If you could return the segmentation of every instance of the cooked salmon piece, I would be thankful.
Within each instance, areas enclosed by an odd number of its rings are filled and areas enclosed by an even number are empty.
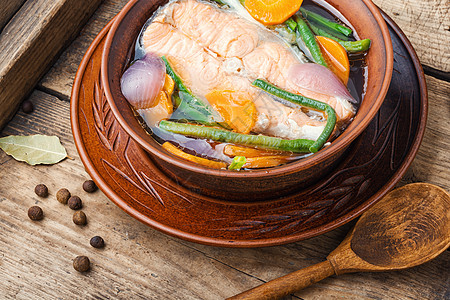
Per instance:
[[[234,14],[225,12],[203,2],[199,2],[194,0],[182,0],[168,6],[163,12],[165,19],[169,23],[194,40],[202,46],[223,57],[236,57],[241,58],[252,51],[257,45],[259,40],[257,26],[241,18]]]
[[[311,118],[298,107],[294,107],[281,103],[266,93],[252,86],[252,81],[258,78],[266,80],[279,87],[317,100],[326,102],[335,108],[339,120],[346,120],[354,116],[354,110],[346,95],[332,93],[334,86],[325,89],[317,84],[324,84],[314,76],[309,80],[304,81],[308,67],[301,69],[302,63],[287,45],[273,33],[266,29],[250,22],[231,12],[224,11],[213,5],[193,0],[182,0],[170,3],[164,7],[143,32],[141,42],[146,52],[151,52],[161,56],[166,56],[175,71],[194,94],[205,100],[205,95],[215,90],[233,90],[251,95],[257,111],[257,119],[251,132],[291,139],[303,138],[315,140],[323,130],[326,120],[318,118]]]
[[[146,29],[143,36],[143,41],[146,51],[154,53],[160,56],[166,56],[176,72],[184,82],[195,94],[204,95],[219,85],[223,80],[224,73],[220,71],[222,63],[213,56],[209,54],[206,50],[179,30],[167,23],[162,23],[158,21],[154,21]]]
[[[281,137],[289,139],[307,139],[316,140],[322,132],[325,126],[325,122],[313,119],[308,116],[300,110],[285,105],[274,100],[264,92],[259,91],[259,92],[253,101],[258,112],[258,118],[255,124],[253,131],[263,133],[269,135]]]
[[[294,64],[299,64],[298,60],[292,54],[283,44],[272,42],[264,42],[254,50],[243,58],[243,62],[245,69],[249,72],[249,76],[256,79],[257,78],[264,79],[282,88],[286,86],[289,67]]]
[[[283,45],[271,42],[267,42],[262,44],[243,58],[244,67],[248,71],[252,77],[264,79],[287,91],[327,103],[335,109],[339,123],[346,122],[353,116],[355,112],[354,108],[350,102],[354,100],[345,87],[333,73],[325,67],[312,63],[301,64]]]

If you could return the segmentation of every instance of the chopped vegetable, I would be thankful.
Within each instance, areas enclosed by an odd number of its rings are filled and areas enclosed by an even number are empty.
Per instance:
[[[231,170],[239,170],[243,167],[247,160],[246,157],[242,156],[235,156],[233,159],[232,163],[229,165],[228,169]]]
[[[152,107],[152,109],[158,106],[160,106],[165,110],[166,110],[168,114],[172,114],[173,110],[173,105],[171,99],[170,101],[167,95],[164,91],[161,91],[156,98],[156,105]]]
[[[163,84],[163,89],[167,94],[168,98],[171,98],[171,96],[173,93],[175,87],[175,83],[173,79],[167,73],[165,76],[164,86]]]
[[[162,59],[165,64],[167,73],[173,80],[176,86],[179,91],[179,100],[177,97],[175,101],[178,107],[176,113],[178,114],[172,117],[179,119],[195,120],[202,123],[207,124],[218,124],[217,119],[221,119],[217,115],[210,107],[205,104],[199,99],[193,95],[191,91],[185,86],[179,76],[175,72],[170,65],[170,64],[165,56],[163,56]]]
[[[260,157],[257,157],[247,158],[246,163],[242,166],[245,168],[263,168],[274,167],[284,163],[286,163],[290,160],[288,156],[264,156]]]
[[[255,124],[257,116],[256,108],[248,93],[224,90],[225,91],[218,91],[216,90],[204,96],[217,112],[218,111],[228,125],[237,132],[246,134],[249,133]]]
[[[338,33],[344,34],[346,36],[352,36],[353,32],[351,29],[338,23],[331,21],[324,17],[318,14],[300,7],[300,11],[307,20],[311,22],[314,22],[323,26]]]
[[[158,124],[161,120],[169,118],[173,111],[173,107],[172,102],[167,96],[167,94],[163,91],[161,91],[156,98],[155,102],[152,107],[145,109],[138,109],[137,111],[141,116],[144,120],[147,125],[152,128]]]
[[[319,46],[316,41],[313,33],[305,21],[302,17],[295,16],[294,18],[297,24],[296,32],[305,44],[308,49],[309,50],[314,61],[315,62],[323,66],[328,67],[326,62],[323,56]]]
[[[156,55],[148,53],[141,59],[134,62],[124,73],[121,79],[121,91],[129,103],[136,109],[145,109],[155,105],[155,100],[159,93],[162,89],[165,81],[165,73],[163,61]]]
[[[314,141],[305,139],[287,140],[279,138],[261,135],[250,135],[237,133],[218,128],[199,125],[186,124],[163,120],[159,123],[159,128],[171,132],[194,137],[209,139],[220,142],[226,142],[240,144],[242,145],[255,146],[263,148],[301,153],[309,152],[309,150],[315,143]]]
[[[299,105],[307,107],[321,111],[324,111],[327,116],[327,123],[323,131],[314,144],[309,147],[309,151],[313,153],[317,152],[326,142],[333,131],[336,123],[336,114],[333,108],[329,105],[325,103],[312,99],[285,91],[269,83],[259,79],[258,79],[253,82],[254,86],[258,87],[271,94],[278,97]]]
[[[365,40],[351,41],[338,41],[346,50],[352,53],[363,52],[369,50],[369,49],[371,45],[371,40],[369,39],[363,39]]]
[[[341,45],[350,53],[355,53],[367,51],[370,47],[371,43],[371,39],[366,39],[355,41],[348,41],[341,39],[338,37],[329,33],[325,30],[318,27],[313,24],[309,24],[311,29],[314,33],[315,35],[319,36],[323,36],[327,37],[336,41]]]
[[[238,145],[227,144],[224,148],[223,152],[227,155],[232,157],[237,156],[244,156],[248,158],[251,157],[270,156],[279,155],[288,156],[292,153],[286,152],[269,150],[265,149],[255,149],[255,148],[236,146]]]
[[[184,152],[169,142],[166,142],[161,146],[169,152],[173,154],[182,158],[198,164],[217,169],[225,169],[227,165],[223,162],[220,162],[207,159],[195,156]]]
[[[298,11],[302,3],[302,0],[280,0],[276,1],[260,0],[244,0],[244,6],[253,18],[265,25],[272,25],[281,24],[284,22]]]
[[[297,23],[291,18],[287,19],[289,20],[286,20],[285,24],[294,32],[295,32],[297,27]]]
[[[209,124],[214,125],[216,124],[214,116],[210,112],[206,107],[199,102],[188,93],[184,92],[179,92],[173,96],[177,105],[177,108],[171,118],[179,120],[195,121],[204,124]]]
[[[173,112],[173,105],[171,100],[171,96],[173,92],[174,86],[174,82],[171,77],[166,74],[165,81],[162,89],[156,97],[153,104],[149,107],[144,109],[137,109],[137,111],[141,116],[144,120],[148,126],[153,127],[157,125],[161,120],[169,117]]]
[[[344,47],[334,40],[327,37],[317,36],[316,39],[317,40],[323,55],[325,58],[329,67],[341,80],[346,86],[349,78],[350,66],[348,56],[346,51]]]

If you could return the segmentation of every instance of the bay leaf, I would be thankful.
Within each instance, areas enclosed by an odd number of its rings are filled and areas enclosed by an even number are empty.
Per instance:
[[[7,136],[0,139],[0,148],[4,150],[7,154],[12,156],[17,160],[26,162],[31,165],[42,164],[54,164],[62,160],[68,156],[65,149],[61,144],[59,138],[56,136],[32,135],[30,136]]]

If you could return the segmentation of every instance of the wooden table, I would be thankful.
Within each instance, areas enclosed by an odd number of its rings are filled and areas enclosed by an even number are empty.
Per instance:
[[[87,48],[99,31],[125,4],[126,0],[105,0],[85,27],[79,37],[71,44],[41,81],[29,98],[35,104],[35,111],[28,115],[20,111],[2,132],[2,136],[14,134],[26,135],[39,134],[58,135],[72,158],[51,166],[31,166],[16,161],[0,151],[0,299],[73,299],[77,298],[100,299],[219,299],[228,297],[267,281],[321,261],[338,245],[354,222],[312,239],[281,246],[252,249],[231,249],[199,245],[165,235],[140,223],[119,209],[99,191],[89,195],[81,189],[82,182],[89,178],[75,148],[69,122],[69,98],[76,70]],[[399,185],[414,182],[430,182],[450,191],[450,100],[450,31],[449,4],[447,0],[423,1],[393,0],[374,0],[405,32],[414,45],[425,70],[429,96],[429,112],[427,130],[417,157]],[[351,274],[331,277],[294,295],[293,299],[448,299],[450,295],[450,252],[446,251],[433,261],[409,270],[386,273]],[[55,193],[64,186],[83,199],[89,225],[81,227],[72,224],[72,210],[56,201]],[[85,274],[77,273],[72,266],[72,259],[79,255],[88,255],[92,263],[92,270]],[[39,222],[31,222],[27,216],[27,209],[36,203],[44,209],[45,219]],[[50,196],[44,199],[34,195],[34,186],[43,182],[49,187]],[[101,250],[93,249],[88,240],[95,235],[103,236],[107,246]]]

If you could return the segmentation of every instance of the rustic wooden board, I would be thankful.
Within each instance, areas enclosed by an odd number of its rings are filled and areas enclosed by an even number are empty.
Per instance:
[[[6,3],[2,3],[2,8],[0,11],[0,32],[1,32],[3,28],[18,10],[26,0],[7,0]]]
[[[33,90],[34,86],[50,67],[58,54],[77,34],[88,18],[102,0],[57,0],[53,1],[41,0],[29,0],[24,3],[20,9],[12,18],[0,34],[0,129],[13,115],[22,99]]]
[[[407,0],[402,1],[382,0],[373,0],[373,2],[386,12],[399,26],[405,33],[416,50],[420,59],[422,64],[426,65],[445,72],[450,72],[450,53],[449,49],[450,45],[450,5],[448,0],[427,0],[423,1]]]
[[[69,100],[68,95],[70,96],[71,91],[76,72],[84,54],[94,39],[101,30],[122,8],[128,1],[126,0],[105,0],[83,29],[79,36],[61,55],[57,61],[49,71],[42,79],[39,85],[42,90],[51,92],[66,100]]]
[[[221,299],[298,269],[321,261],[339,244],[352,224],[348,224],[336,230],[312,239],[282,246],[254,249],[233,249],[212,247],[190,243],[164,235],[143,225],[126,214],[108,200],[100,191],[93,194],[86,194],[80,186],[88,176],[84,169],[74,146],[69,125],[69,103],[37,90],[30,98],[37,108],[31,116],[19,112],[3,131],[2,135],[39,133],[59,136],[73,160],[67,159],[54,166],[30,166],[16,161],[2,152],[0,154],[0,247],[0,294],[10,298],[26,299],[45,298],[86,298],[157,299]],[[448,283],[442,278],[449,275],[450,252],[446,251],[434,261],[410,270],[388,273],[349,274],[330,278],[296,294],[302,299],[374,299],[381,296],[385,299],[444,299]],[[71,222],[72,211],[55,200],[56,190],[65,187],[84,200],[84,210],[88,217],[88,225],[82,229]],[[431,151],[439,153],[430,159],[426,143],[422,146],[423,156],[416,159],[421,170],[433,170],[450,167],[450,161],[437,161],[449,151],[437,144]],[[89,255],[93,264],[92,271],[83,276],[72,269],[72,259],[78,255]],[[438,136],[447,136],[449,127],[446,120],[438,119],[427,132],[425,140],[430,142]],[[27,209],[36,203],[44,209],[45,219],[41,222],[31,222],[26,215]],[[447,101],[443,90],[430,93],[432,111],[437,111]],[[89,246],[88,241],[94,234],[103,236],[108,246],[104,250],[97,250]],[[47,183],[51,195],[45,199],[37,197],[32,190],[37,183]],[[448,178],[435,176],[431,182],[450,190]],[[410,181],[431,181],[426,173],[422,172],[415,175]],[[438,88],[449,84],[427,76],[430,85]]]

